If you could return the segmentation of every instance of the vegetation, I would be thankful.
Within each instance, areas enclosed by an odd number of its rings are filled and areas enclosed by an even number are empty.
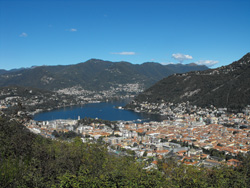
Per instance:
[[[84,119],[80,119],[78,122],[79,124],[90,125],[91,123],[100,124],[104,124],[110,127],[112,126],[110,125],[113,125],[117,123],[116,121],[112,121],[99,119],[95,118],[97,119],[93,118],[85,117]]]
[[[80,137],[82,135],[75,133],[77,132],[72,131],[66,132],[60,132],[62,131],[57,132],[55,129],[52,134],[54,136],[56,137],[54,138],[59,138],[63,140],[66,140],[71,139],[76,137]]]
[[[74,65],[60,66],[41,66],[30,69],[24,69],[13,71],[8,71],[0,70],[0,87],[13,85],[33,87],[52,91],[76,86],[80,86],[86,90],[97,91],[105,90],[111,87],[115,87],[121,84],[127,84],[138,83],[146,88],[150,86],[163,78],[175,73],[180,73],[197,70],[204,70],[209,69],[205,66],[201,66],[197,65],[193,66],[185,65],[162,65],[158,63],[144,63],[140,65],[136,65],[126,62],[113,62],[94,59],[92,59],[85,62]]]
[[[218,107],[227,107],[229,110],[236,111],[242,110],[246,105],[250,104],[250,90],[249,86],[250,80],[250,52],[243,57],[239,60],[227,66],[214,69],[207,70],[187,73],[183,74],[175,74],[163,79],[136,97],[135,101],[138,103],[146,102],[153,103],[160,103],[163,101],[167,102],[180,103],[188,101],[192,104],[202,107],[208,106],[212,105]]]
[[[171,159],[166,159],[158,160],[157,166],[159,170],[146,170],[142,168],[147,164],[141,162],[137,162],[133,157],[112,155],[107,151],[106,146],[100,143],[83,143],[79,137],[75,138],[70,142],[47,139],[29,132],[24,126],[14,121],[9,121],[8,119],[1,117],[0,122],[0,187],[248,187],[250,180],[250,156],[243,158],[243,165],[238,168],[223,166],[209,170],[207,169],[193,167],[180,164]],[[127,151],[129,154],[133,155],[133,151]]]
[[[29,112],[34,111],[37,109],[42,109],[44,110],[51,109],[59,107],[69,106],[73,104],[79,104],[79,100],[78,102],[75,97],[68,95],[62,94],[58,94],[58,93],[46,90],[39,89],[27,87],[13,86],[10,86],[6,87],[0,87],[0,100],[3,100],[7,98],[12,99],[7,102],[8,108],[4,110],[5,114],[17,114],[18,111],[22,111]]]

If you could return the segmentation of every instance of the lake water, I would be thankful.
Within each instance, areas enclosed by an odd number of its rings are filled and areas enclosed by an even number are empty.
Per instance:
[[[130,110],[118,109],[115,107],[121,106],[125,106],[127,102],[123,101],[116,101],[114,102],[92,103],[81,106],[76,106],[63,108],[50,111],[46,112],[39,113],[34,116],[33,119],[37,121],[46,121],[58,119],[78,119],[78,115],[81,118],[87,117],[113,121],[119,120],[130,121],[134,121],[141,120],[142,122],[149,121],[160,121],[161,117],[158,115],[153,115],[142,113],[138,113]]]

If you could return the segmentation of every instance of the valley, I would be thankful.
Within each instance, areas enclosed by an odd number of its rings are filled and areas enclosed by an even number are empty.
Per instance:
[[[161,80],[147,89],[145,83],[139,79],[132,78],[133,81],[124,80],[122,76],[107,83],[93,78],[95,82],[105,83],[101,88],[89,90],[88,86],[83,84],[71,85],[71,79],[66,83],[52,89],[55,79],[46,75],[41,78],[41,84],[36,88],[29,86],[21,86],[25,83],[29,85],[27,80],[23,80],[19,86],[5,86],[0,88],[0,110],[1,116],[20,123],[32,133],[54,141],[70,143],[75,139],[80,138],[80,142],[84,144],[90,144],[105,148],[109,155],[115,155],[122,159],[127,158],[140,165],[145,172],[160,171],[165,175],[167,168],[163,166],[175,163],[182,168],[191,167],[204,169],[221,169],[223,165],[226,172],[231,168],[238,170],[246,160],[250,149],[250,108],[248,99],[249,81],[249,72],[250,54],[248,53],[241,59],[228,66],[215,69],[182,73],[175,73]],[[34,114],[51,110],[94,103],[115,100],[119,100],[129,99],[132,101],[119,109],[132,110],[138,113],[152,114],[159,116],[161,120],[140,122],[132,120],[119,119],[115,121],[111,121],[104,119],[86,117],[82,118],[78,114],[78,119],[58,119],[39,121],[31,120]],[[5,73],[0,76],[6,79],[6,83],[19,76],[26,77],[24,72],[18,74],[14,72],[11,76]],[[234,94],[234,90],[243,92]],[[115,115],[110,110],[110,116]],[[49,89],[44,89],[46,84]],[[49,67],[55,71],[55,67]],[[57,83],[62,81],[58,78]],[[113,70],[112,75],[117,72]]]

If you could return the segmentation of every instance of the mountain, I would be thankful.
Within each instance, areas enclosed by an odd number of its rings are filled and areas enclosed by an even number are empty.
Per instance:
[[[217,107],[226,107],[234,109],[240,108],[250,104],[250,53],[248,53],[240,59],[227,66],[223,66],[219,68],[202,71],[198,71],[185,73],[181,74],[174,74],[168,77],[163,79],[136,97],[135,101],[140,103],[146,101],[150,103],[157,103],[163,101],[168,102],[179,103],[188,101],[192,104],[197,105],[202,107],[210,105],[213,105]]]
[[[170,64],[166,66],[174,72],[177,73],[183,73],[193,71],[198,71],[207,70],[208,68],[204,65],[202,65],[198,66],[198,65],[194,63],[186,64],[185,65],[180,63],[178,64]]]
[[[9,71],[3,70],[5,69],[0,69],[0,75],[8,72]]]
[[[140,84],[142,88],[147,88],[161,79],[174,73],[181,73],[192,70],[202,70],[209,69],[205,66],[193,65],[194,66],[186,65],[162,65],[158,63],[151,63],[153,62],[144,63],[140,65],[127,62],[117,62],[105,61],[97,59],[91,59],[85,62],[73,65],[68,65],[64,66],[60,65],[56,66],[39,66],[28,69],[24,69],[6,72],[4,74],[0,74],[0,87],[3,86],[16,85],[51,90],[55,91],[56,90],[78,86],[86,90],[98,91],[110,89],[111,87],[115,88],[122,84]]]
[[[26,69],[24,68],[20,68],[18,69],[12,69],[8,71],[3,69],[0,69],[0,76],[2,74],[15,72]]]

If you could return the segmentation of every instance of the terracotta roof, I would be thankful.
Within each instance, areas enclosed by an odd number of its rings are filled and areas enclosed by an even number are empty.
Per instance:
[[[151,162],[154,164],[158,164],[158,162],[156,161]]]

